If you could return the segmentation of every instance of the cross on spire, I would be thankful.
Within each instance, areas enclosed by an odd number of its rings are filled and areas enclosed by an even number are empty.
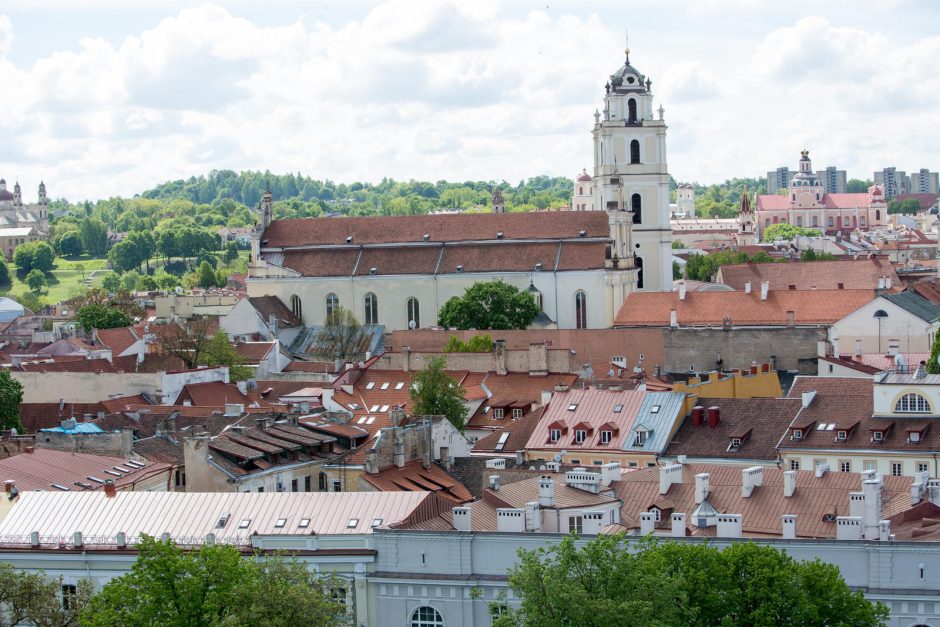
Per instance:
[[[626,59],[626,63],[629,64],[629,55],[630,51],[629,44],[629,36],[628,31],[629,30],[625,29],[625,51],[624,49]]]

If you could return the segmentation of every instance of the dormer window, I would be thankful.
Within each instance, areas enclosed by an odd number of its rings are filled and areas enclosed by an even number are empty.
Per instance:
[[[741,438],[733,438],[731,439],[731,443],[730,445],[731,449],[737,449],[741,446],[742,442]]]
[[[576,429],[575,432],[575,443],[579,444],[583,444],[586,439],[587,435],[587,431],[583,429]]]
[[[499,420],[499,419],[503,419],[504,415],[504,409],[502,408],[493,408],[493,418]]]
[[[601,444],[605,444],[605,445],[610,443],[612,439],[612,431],[603,430],[600,435]]]
[[[551,428],[549,435],[549,442],[555,443],[559,441],[561,437],[561,430],[557,428]]]
[[[897,402],[895,408],[895,412],[900,413],[930,413],[931,409],[929,403],[925,397],[916,393],[909,393],[903,395]]]
[[[512,415],[513,419],[519,419],[523,417],[523,410],[519,408],[514,408],[512,411]]]
[[[884,439],[885,433],[882,431],[873,431],[872,434],[872,440],[878,442],[883,441]]]
[[[657,523],[661,522],[662,513],[660,509],[654,506],[649,509],[648,511],[653,514],[654,521]]]
[[[637,447],[645,445],[648,435],[648,431],[636,431],[634,437],[633,446],[637,446]]]
[[[837,433],[836,439],[839,441],[845,441],[847,438],[847,431],[845,430],[838,430]]]
[[[920,436],[920,432],[916,431],[913,431],[909,433],[909,442],[919,442],[921,438]]]
[[[793,429],[792,434],[792,439],[797,440],[798,440],[802,439],[803,435],[803,430],[801,429]]]

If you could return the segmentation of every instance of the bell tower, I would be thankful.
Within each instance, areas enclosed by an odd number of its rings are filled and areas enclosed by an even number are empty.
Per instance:
[[[594,137],[594,183],[595,209],[608,211],[617,257],[630,259],[638,272],[636,288],[647,291],[672,291],[671,230],[669,219],[669,176],[666,163],[666,127],[661,106],[654,117],[652,81],[632,66],[627,47],[624,64],[610,77],[605,87],[604,109],[595,113]],[[624,236],[619,229],[625,224],[628,233]],[[614,214],[625,214],[625,219]]]

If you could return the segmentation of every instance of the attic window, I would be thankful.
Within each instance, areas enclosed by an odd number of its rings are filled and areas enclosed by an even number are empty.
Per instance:
[[[496,237],[498,239],[503,239],[504,234],[502,231],[498,231],[500,232],[497,232]]]
[[[347,529],[353,529],[357,527],[359,523],[359,519],[357,518],[350,518],[346,526]]]
[[[368,382],[365,387],[366,390],[370,390],[374,388],[375,384],[375,382],[373,381]]]
[[[921,434],[917,431],[914,431],[910,432],[908,438],[910,443],[911,442],[919,442]]]
[[[430,237],[429,233],[425,233],[424,235],[423,233],[422,240],[425,241],[429,241],[429,237]]]
[[[399,390],[403,389],[404,385],[405,385],[404,382],[398,382],[395,386],[394,390]]]
[[[216,526],[217,529],[221,529],[225,527],[231,515],[227,512],[223,512],[217,521]]]
[[[276,528],[283,528],[286,524],[286,518],[278,518],[274,526]]]
[[[389,388],[390,384],[389,382],[383,382],[380,387],[381,390],[386,390]]]
[[[609,444],[612,439],[612,432],[608,430],[603,430],[605,431],[601,431],[601,444]]]
[[[535,264],[535,270],[537,271],[541,271],[542,269],[542,263],[540,262]]]
[[[569,405],[567,409],[569,411],[574,411],[577,409],[578,405],[577,403],[573,403]]]
[[[461,265],[457,265],[456,268],[456,272],[458,273],[462,273],[463,271],[463,266]]]
[[[551,428],[549,436],[549,441],[554,443],[559,441],[561,437],[561,430],[556,428]]]
[[[309,527],[310,522],[310,518],[301,518],[298,525],[299,528],[305,528]]]
[[[239,524],[239,529],[247,529],[249,526],[251,521],[250,517],[245,519],[241,520]]]
[[[836,439],[842,441],[846,440],[847,438],[847,431],[845,430],[841,430],[837,431]]]
[[[615,412],[613,413],[621,413],[623,409],[623,404],[616,404],[613,411]]]
[[[375,275],[377,272],[377,268],[375,267],[371,267],[369,271],[370,276],[371,275]]]
[[[383,519],[381,518],[374,518],[372,521],[371,526],[372,528],[376,528],[382,525],[383,523]]]
[[[581,429],[577,429],[575,432],[575,443],[580,444],[584,443],[587,434],[586,430]]]
[[[353,237],[351,236],[347,236],[345,241],[347,245],[348,244],[351,244],[353,240]]]
[[[742,443],[741,438],[733,438],[731,439],[731,443],[730,445],[731,449],[737,449],[740,447]]]
[[[581,231],[580,229],[578,234],[580,238],[586,237],[586,230],[582,229]]]
[[[634,439],[633,446],[642,446],[646,444],[648,433],[645,431],[637,431],[634,435]]]
[[[872,440],[875,441],[883,441],[884,439],[884,432],[882,431],[873,431],[872,434]]]
[[[792,435],[792,439],[797,440],[802,439],[803,435],[803,430],[801,429],[793,429]]]

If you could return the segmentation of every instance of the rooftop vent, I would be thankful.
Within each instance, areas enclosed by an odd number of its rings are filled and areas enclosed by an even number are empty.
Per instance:
[[[346,244],[351,244],[353,240],[353,237],[351,236],[347,236],[345,240]]]
[[[580,230],[578,234],[580,238],[586,237],[586,230],[582,229],[583,230]]]
[[[463,265],[457,265],[456,268],[456,272],[458,273],[462,273],[463,271]]]
[[[377,268],[375,267],[371,267],[369,270],[369,274],[371,275],[375,275],[377,272]]]
[[[535,270],[537,271],[541,271],[542,269],[543,264],[540,262],[535,264]]]
[[[504,232],[500,231],[498,233],[497,231],[496,238],[499,239],[503,239],[504,236]]]
[[[425,241],[429,241],[429,237],[430,237],[429,233],[425,233],[424,235],[423,233],[422,240]]]

